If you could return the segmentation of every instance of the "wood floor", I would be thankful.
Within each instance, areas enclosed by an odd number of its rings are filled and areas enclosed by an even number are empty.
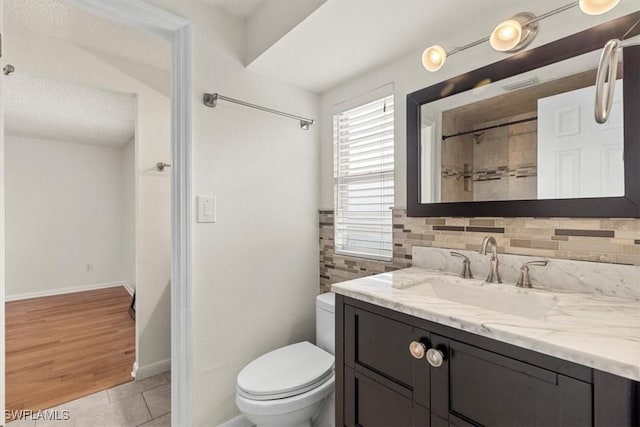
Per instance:
[[[122,287],[112,288],[11,302],[6,303],[6,410],[37,410],[49,408],[95,392],[107,389],[131,380],[130,374],[135,357],[135,325],[128,313],[130,294]]]

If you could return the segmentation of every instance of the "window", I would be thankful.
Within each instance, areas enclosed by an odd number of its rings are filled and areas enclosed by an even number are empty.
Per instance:
[[[392,227],[392,208],[394,200],[394,100],[392,95],[340,113],[334,116],[335,242],[335,253],[390,261],[393,256]]]

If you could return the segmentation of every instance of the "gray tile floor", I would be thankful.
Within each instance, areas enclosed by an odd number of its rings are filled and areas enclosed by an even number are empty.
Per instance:
[[[103,391],[51,408],[50,412],[68,410],[71,418],[65,421],[47,421],[39,419],[23,419],[8,423],[6,427],[153,427],[159,427],[170,426],[170,373],[166,372],[143,380],[131,382]]]

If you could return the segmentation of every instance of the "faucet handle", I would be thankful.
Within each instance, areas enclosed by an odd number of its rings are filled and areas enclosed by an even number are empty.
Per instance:
[[[521,269],[528,269],[529,264],[530,265],[539,266],[545,266],[549,263],[548,262],[547,260],[533,260],[535,261],[531,261],[524,263]]]
[[[464,258],[465,262],[469,262],[469,258],[463,254],[462,254],[458,252],[452,251],[449,253],[453,256]]]
[[[473,278],[473,277],[470,266],[470,261],[468,257],[458,252],[452,251],[450,254],[457,257],[463,258],[463,269],[460,275],[460,277],[465,278]]]
[[[536,260],[523,263],[520,276],[516,284],[517,287],[530,288],[532,287],[529,274],[529,266],[546,266],[549,262],[546,260]]]

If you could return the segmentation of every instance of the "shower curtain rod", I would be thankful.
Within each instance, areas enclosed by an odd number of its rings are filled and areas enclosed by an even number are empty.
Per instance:
[[[442,138],[443,141],[449,138],[471,134],[488,130],[498,128],[509,126],[516,124],[524,123],[537,120],[537,116],[533,117],[504,123],[473,130],[450,135],[443,135]]]
[[[315,120],[291,114],[258,105],[232,98],[221,95],[218,93],[205,93],[203,96],[203,104],[214,109],[217,105],[217,101],[222,100],[234,103],[248,107],[294,119],[299,120],[301,129],[309,130],[310,125],[315,124]]]

